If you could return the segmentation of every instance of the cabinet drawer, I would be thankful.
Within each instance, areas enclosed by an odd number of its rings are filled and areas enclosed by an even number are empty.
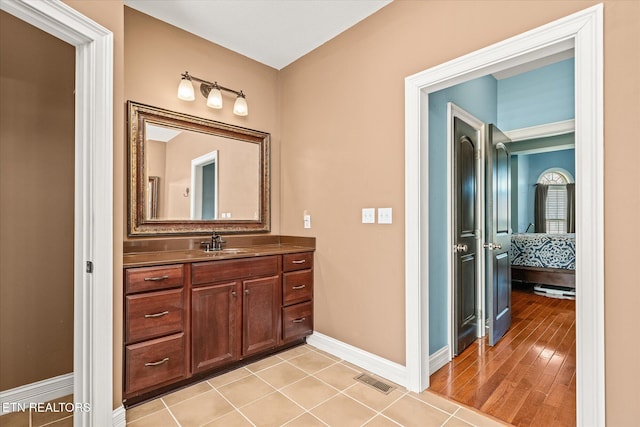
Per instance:
[[[310,300],[313,294],[313,270],[302,270],[298,271],[285,273],[283,283],[283,305],[289,305]]]
[[[170,290],[125,296],[125,314],[126,334],[125,339],[127,343],[135,342],[183,331],[184,325],[184,298],[183,289]]]
[[[309,269],[313,268],[313,252],[307,252],[301,253],[287,254],[283,255],[283,271],[285,272],[305,269]]]
[[[185,339],[184,332],[166,337],[127,346],[125,351],[126,363],[126,372],[125,387],[126,393],[132,393],[180,379],[185,377]]]
[[[282,330],[283,338],[283,342],[286,342],[306,336],[312,333],[313,329],[313,302],[307,302],[283,308],[283,326]]]
[[[126,294],[180,287],[183,286],[183,264],[172,265],[153,267],[143,267],[127,269],[125,273],[125,290]]]
[[[192,284],[196,285],[208,283],[265,276],[278,274],[278,256],[264,256],[266,257],[247,258],[241,259],[201,262],[192,264]]]

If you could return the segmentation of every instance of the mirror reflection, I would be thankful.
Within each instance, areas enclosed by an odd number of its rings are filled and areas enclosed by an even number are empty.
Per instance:
[[[129,169],[128,232],[129,236],[144,235],[196,234],[208,233],[213,230],[230,233],[270,231],[269,186],[269,152],[270,134],[128,101],[129,135]]]
[[[207,220],[228,219],[257,220],[259,215],[260,161],[260,150],[257,144],[181,129],[176,129],[156,124],[146,123],[146,168],[145,172],[149,183],[147,198],[149,202],[145,214],[147,220]]]

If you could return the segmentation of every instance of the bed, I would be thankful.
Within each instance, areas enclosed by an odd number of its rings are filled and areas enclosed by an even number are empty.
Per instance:
[[[512,268],[512,279],[525,282],[575,288],[575,234],[556,234],[534,233],[532,234],[512,234],[510,255]]]

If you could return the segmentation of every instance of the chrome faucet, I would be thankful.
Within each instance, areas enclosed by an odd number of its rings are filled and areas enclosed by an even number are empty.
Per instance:
[[[204,241],[200,242],[201,246],[205,246],[205,252],[220,251],[223,249],[222,246],[223,243],[226,243],[226,241],[222,240],[222,236],[214,231],[213,230],[210,242],[208,241]]]
[[[223,239],[222,241],[222,236],[213,231],[212,233],[211,240],[211,250],[215,251],[219,251],[222,250],[222,243],[226,243]]]

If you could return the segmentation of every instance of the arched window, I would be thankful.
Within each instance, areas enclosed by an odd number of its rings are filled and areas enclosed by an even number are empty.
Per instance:
[[[547,170],[541,174],[538,180],[538,184],[545,184],[548,188],[544,205],[545,233],[568,233],[567,223],[568,215],[567,216],[568,208],[567,185],[574,181],[569,172],[556,168]]]

